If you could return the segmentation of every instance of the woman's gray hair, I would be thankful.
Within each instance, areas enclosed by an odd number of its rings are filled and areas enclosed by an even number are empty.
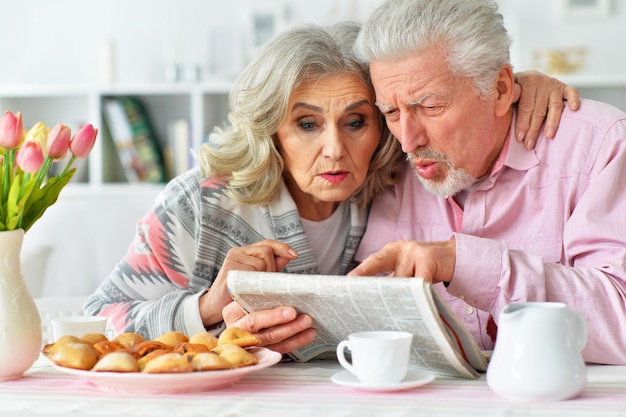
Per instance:
[[[491,0],[388,0],[375,11],[364,25],[356,43],[357,52],[363,59],[372,60],[396,59],[406,57],[413,53],[423,51],[433,47],[444,48],[450,70],[458,77],[470,77],[477,92],[486,97],[494,92],[494,80],[503,65],[510,63],[509,53],[511,41],[503,24],[502,15],[497,12],[497,5]]]
[[[278,196],[284,168],[284,162],[275,145],[275,135],[289,113],[288,104],[293,91],[303,83],[322,79],[330,75],[343,74],[354,74],[373,90],[369,74],[368,64],[355,56],[353,46],[361,26],[355,23],[345,22],[327,27],[312,25],[300,26],[278,34],[265,45],[254,60],[245,68],[236,81],[229,98],[230,111],[227,125],[213,131],[208,142],[200,150],[199,166],[206,177],[222,177],[227,181],[229,195],[238,201],[248,204],[268,204]],[[369,171],[364,183],[352,196],[363,207],[387,186],[394,183],[397,171],[404,162],[404,156],[397,141],[389,132],[381,116],[381,140],[371,160]]]

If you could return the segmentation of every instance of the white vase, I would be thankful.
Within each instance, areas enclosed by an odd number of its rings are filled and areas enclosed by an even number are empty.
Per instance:
[[[22,272],[20,258],[24,236],[24,231],[21,229],[9,231],[0,231],[0,381],[12,380],[21,378],[24,372],[31,367],[38,358],[42,347],[42,327],[39,313],[33,298],[26,285]]]

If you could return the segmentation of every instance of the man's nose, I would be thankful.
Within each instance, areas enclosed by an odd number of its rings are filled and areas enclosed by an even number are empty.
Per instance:
[[[424,128],[415,115],[409,114],[401,116],[400,121],[398,124],[398,132],[392,132],[399,141],[404,152],[409,153],[415,151],[418,147],[426,145],[428,141]]]

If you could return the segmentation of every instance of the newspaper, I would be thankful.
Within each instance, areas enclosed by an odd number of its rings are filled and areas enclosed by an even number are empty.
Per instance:
[[[246,271],[230,271],[227,280],[229,290],[233,298],[247,312],[263,310],[285,305],[293,306],[300,312],[309,314],[313,319],[313,326],[317,331],[317,337],[313,342],[290,353],[291,358],[297,361],[307,361],[318,358],[336,357],[336,345],[354,332],[369,330],[403,330],[414,334],[410,362],[412,368],[428,370],[441,375],[470,378],[477,378],[487,365],[485,357],[468,331],[428,282],[419,278],[358,277],[319,275],[307,275]]]

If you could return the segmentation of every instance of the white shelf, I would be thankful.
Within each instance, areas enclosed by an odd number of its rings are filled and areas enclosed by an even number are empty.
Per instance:
[[[218,79],[197,83],[121,84],[117,85],[51,85],[35,84],[13,85],[0,85],[0,110],[20,111],[23,115],[25,128],[28,128],[38,121],[42,121],[50,127],[60,121],[74,130],[86,123],[92,123],[101,132],[94,148],[88,159],[88,170],[77,176],[76,181],[86,182],[84,189],[92,188],[101,192],[103,187],[109,187],[122,184],[124,188],[137,188],[128,186],[123,175],[116,163],[118,158],[114,147],[105,133],[102,109],[103,101],[110,97],[131,96],[139,98],[145,105],[161,145],[165,144],[169,123],[174,120],[187,119],[191,127],[191,147],[197,150],[205,138],[215,126],[225,121],[227,116],[228,96],[233,82]],[[119,191],[120,187],[112,187]]]

